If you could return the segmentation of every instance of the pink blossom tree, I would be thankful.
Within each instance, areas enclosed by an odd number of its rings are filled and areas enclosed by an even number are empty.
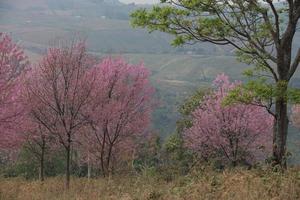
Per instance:
[[[66,155],[66,187],[68,190],[70,183],[70,169],[71,149],[73,146],[76,138],[76,134],[80,133],[80,129],[84,127],[86,123],[86,120],[82,113],[86,106],[90,104],[90,97],[93,87],[94,80],[93,76],[88,76],[87,69],[91,67],[93,63],[86,52],[84,43],[80,42],[69,46],[64,46],[60,48],[51,48],[38,65],[33,68],[29,74],[28,80],[26,85],[27,89],[27,93],[26,100],[31,104],[30,112],[34,120],[42,126],[46,133],[50,135],[59,144],[65,149]]]
[[[14,43],[9,35],[0,32],[0,150],[10,151],[10,153],[17,149],[18,146],[21,142],[18,132],[19,127],[23,112],[20,96],[22,87],[21,78],[20,78],[22,73],[28,64],[27,58],[24,53],[22,49]]]
[[[143,135],[149,129],[151,114],[154,104],[153,98],[154,90],[149,81],[149,72],[142,64],[138,65],[131,65],[127,63],[122,59],[105,58],[101,63],[91,70],[91,74],[96,74],[96,88],[92,94],[92,102],[87,110],[86,116],[88,116],[92,130],[85,134],[86,139],[85,148],[88,152],[88,157],[94,164],[99,165],[104,176],[110,175],[118,162],[126,155],[130,157],[134,149],[134,139]]]
[[[186,145],[193,150],[199,153],[203,157],[208,158],[213,155],[217,155],[234,166],[244,161],[251,162],[259,160],[266,157],[266,156],[272,149],[272,130],[274,119],[266,110],[260,107],[252,105],[248,105],[236,104],[228,106],[224,106],[222,102],[227,93],[241,83],[237,82],[230,83],[228,76],[221,74],[223,75],[218,75],[213,84],[215,90],[211,93],[205,96],[198,109],[195,110],[192,115],[192,127],[186,130],[184,136]]]

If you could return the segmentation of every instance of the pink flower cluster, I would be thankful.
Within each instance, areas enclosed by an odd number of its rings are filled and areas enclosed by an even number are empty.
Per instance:
[[[222,102],[228,93],[229,92],[241,83],[235,82],[231,83],[228,76],[222,74],[217,76],[213,83],[215,90],[211,93],[205,96],[198,109],[193,112],[192,117],[193,126],[185,131],[185,142],[188,147],[197,152],[203,157],[208,158],[215,154],[221,154],[225,160],[235,163],[244,160],[250,161],[259,160],[266,157],[271,150],[272,144],[272,129],[274,120],[272,116],[268,114],[264,108],[251,105],[235,104],[236,105],[224,106]]]

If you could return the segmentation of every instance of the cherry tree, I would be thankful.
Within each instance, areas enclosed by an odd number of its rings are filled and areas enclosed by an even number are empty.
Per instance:
[[[20,97],[21,91],[22,86],[21,75],[24,70],[28,65],[27,57],[25,55],[22,49],[18,45],[14,43],[9,35],[0,32],[0,150],[5,150],[13,153],[21,142],[18,132],[19,125],[21,120],[23,111]]]
[[[260,107],[252,105],[235,104],[228,106],[223,106],[223,100],[230,91],[240,84],[239,82],[230,83],[228,76],[221,74],[223,75],[218,75],[213,84],[215,91],[205,96],[200,105],[192,114],[192,127],[186,130],[184,136],[186,145],[193,150],[199,153],[204,157],[207,158],[213,155],[221,155],[222,158],[234,166],[244,161],[251,162],[265,158],[267,154],[271,152],[272,148],[272,130],[274,119],[266,110]]]
[[[40,63],[32,68],[26,85],[27,89],[27,102],[30,102],[31,106],[30,113],[35,121],[39,123],[54,140],[64,148],[66,153],[66,187],[69,188],[70,182],[70,162],[72,145],[74,144],[76,134],[80,133],[80,129],[85,126],[86,120],[84,116],[81,113],[90,102],[90,97],[93,87],[94,78],[92,76],[88,76],[87,69],[91,67],[93,63],[86,52],[84,43],[80,42],[68,46],[64,46],[60,48],[50,48]]]
[[[100,165],[101,170],[104,176],[111,175],[116,163],[121,160],[120,156],[124,157],[132,155],[135,144],[134,139],[144,134],[149,127],[151,115],[154,104],[153,98],[154,90],[149,81],[149,72],[142,64],[136,65],[131,65],[127,63],[122,59],[105,58],[101,63],[91,70],[91,74],[96,75],[95,89],[92,94],[92,102],[87,110],[86,116],[88,116],[92,130],[85,133],[86,141],[85,146],[89,154],[88,158],[94,162],[94,164]]]

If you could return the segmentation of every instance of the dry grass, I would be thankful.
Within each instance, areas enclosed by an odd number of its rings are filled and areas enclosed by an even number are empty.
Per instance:
[[[212,172],[194,173],[188,176],[178,178],[172,181],[168,182],[161,177],[115,177],[110,180],[104,179],[93,179],[89,181],[84,178],[72,178],[71,187],[67,193],[64,189],[64,179],[61,177],[47,179],[43,185],[37,181],[28,181],[19,178],[11,179],[0,179],[0,199],[7,200],[69,200],[95,200],[99,199],[108,200],[148,200],[152,199],[175,200],[181,199],[192,200],[212,199],[237,200],[265,200],[269,199],[276,200],[289,200],[300,199],[300,169],[292,169],[283,174],[255,170],[249,171],[238,170],[232,171],[226,171],[222,173]]]

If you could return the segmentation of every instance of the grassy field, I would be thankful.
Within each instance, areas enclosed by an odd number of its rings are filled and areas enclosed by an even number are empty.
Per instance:
[[[150,176],[114,177],[110,179],[98,179],[72,178],[71,187],[69,191],[64,190],[64,181],[62,177],[58,178],[49,178],[42,184],[38,181],[28,181],[19,178],[11,179],[0,179],[0,199],[7,200],[86,200],[88,199],[95,200],[99,199],[104,200],[175,200],[183,199],[188,200],[218,200],[216,199],[229,200],[296,200],[300,198],[300,169],[289,169],[285,174],[264,171],[260,170],[237,170],[218,172],[208,171],[196,172],[184,177],[179,177],[171,181],[165,181],[162,177],[154,176]]]

